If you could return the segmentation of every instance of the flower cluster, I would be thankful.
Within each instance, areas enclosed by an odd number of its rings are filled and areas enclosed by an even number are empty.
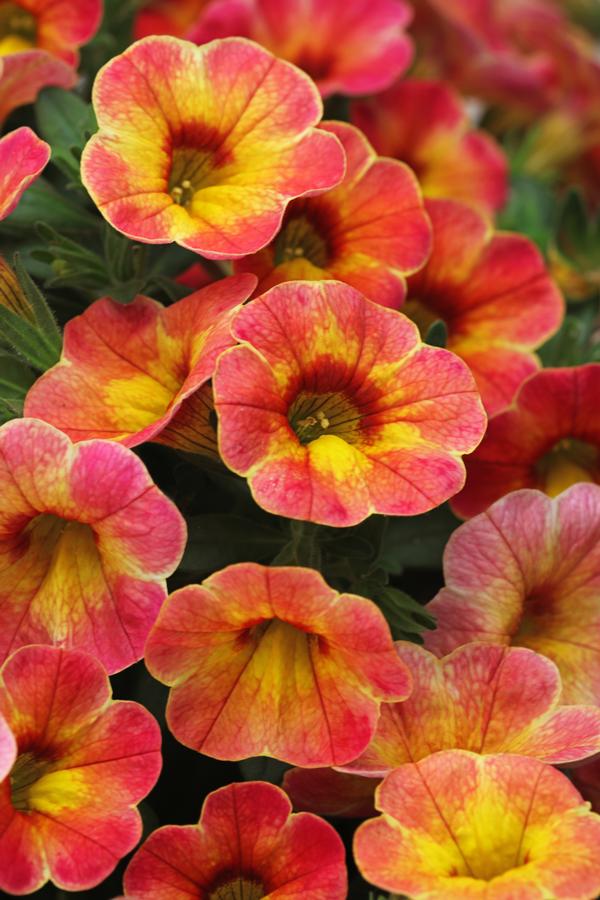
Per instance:
[[[600,27],[584,1],[508,0],[158,0],[121,4],[98,0],[0,0],[0,124],[9,120],[0,141],[0,891],[11,895],[94,890],[126,900],[363,900],[383,892],[413,900],[594,900],[600,893],[600,541],[600,68],[592,34]],[[342,819],[360,820],[352,835]]]

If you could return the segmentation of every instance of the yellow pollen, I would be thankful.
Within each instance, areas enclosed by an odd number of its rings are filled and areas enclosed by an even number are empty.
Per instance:
[[[325,429],[329,428],[330,422],[328,418],[324,414],[324,413],[319,411],[317,414],[317,419],[321,427]]]

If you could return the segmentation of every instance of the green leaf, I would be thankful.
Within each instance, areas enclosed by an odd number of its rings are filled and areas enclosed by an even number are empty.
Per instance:
[[[440,319],[433,322],[429,328],[425,337],[425,343],[434,347],[445,348],[446,346],[448,334],[447,327],[444,321]]]
[[[36,370],[43,372],[55,365],[60,356],[60,348],[57,349],[54,339],[24,320],[7,308],[0,306],[0,333],[10,347]]]
[[[452,513],[446,504],[420,516],[412,517],[401,517],[390,519],[383,539],[379,564],[387,571],[394,574],[399,574],[405,569],[415,568],[434,569],[441,568],[442,555],[448,539],[453,531],[460,523]]]
[[[234,563],[246,561],[267,562],[277,553],[286,542],[287,536],[277,528],[242,516],[219,514],[207,514],[190,518],[188,522],[188,542],[184,556],[180,566],[180,571],[197,574],[208,573]]]
[[[4,399],[8,398],[13,399],[22,399],[36,379],[35,375],[27,365],[17,358],[3,354],[0,357],[0,396]]]
[[[430,630],[435,628],[435,619],[425,610],[423,606],[403,591],[390,586],[386,586],[372,598],[382,611],[390,628],[394,640],[408,639],[415,640],[423,630]]]
[[[8,221],[0,223],[0,234],[12,239],[21,235],[28,234],[38,223],[42,222],[63,232],[80,234],[84,231],[88,233],[99,228],[101,221],[98,217],[78,204],[63,192],[59,192],[41,176],[27,190]]]
[[[32,279],[23,264],[19,254],[15,254],[13,263],[15,272],[20,286],[24,293],[30,305],[40,332],[43,334],[50,347],[54,349],[58,359],[62,348],[62,335],[51,310],[45,298]]]
[[[29,388],[35,380],[36,376],[22,361],[9,355],[0,354],[0,423],[22,416],[24,399]]]
[[[86,103],[73,92],[54,87],[41,91],[36,104],[35,110],[38,132],[52,146],[52,160],[65,175],[74,179],[76,183],[80,183],[80,163],[81,153],[88,139],[97,129],[97,122],[91,104]]]

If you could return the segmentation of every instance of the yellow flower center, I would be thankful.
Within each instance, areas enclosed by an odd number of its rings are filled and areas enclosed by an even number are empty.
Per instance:
[[[223,140],[217,132],[198,127],[197,133],[186,137],[184,142],[179,144],[176,138],[170,150],[171,158],[171,166],[168,178],[167,190],[174,202],[187,209],[192,205],[196,194],[203,189],[222,183],[222,167],[231,161],[231,154],[223,145]]]
[[[324,268],[327,264],[331,254],[326,240],[310,220],[305,216],[300,216],[289,220],[278,236],[275,243],[275,265],[277,266],[289,261],[304,258],[318,268]]]
[[[226,883],[214,890],[209,895],[209,900],[261,900],[265,895],[264,889],[263,885],[255,881],[240,877],[236,879]]]
[[[343,394],[335,392],[321,394],[317,393],[301,392],[292,405],[288,414],[288,419],[301,444],[308,444],[325,435],[335,435],[350,444],[355,443],[359,434],[360,415],[358,410]]]
[[[572,438],[567,438],[560,441],[536,463],[536,471],[541,489],[552,498],[572,485],[579,482],[595,483],[600,473],[598,448],[588,443]]]
[[[14,809],[23,812],[31,811],[30,796],[31,789],[44,773],[48,763],[39,759],[30,751],[19,755],[9,775],[11,794],[11,802]]]
[[[29,49],[36,45],[37,29],[37,22],[35,16],[16,3],[10,2],[4,2],[0,2],[0,55],[7,55]]]

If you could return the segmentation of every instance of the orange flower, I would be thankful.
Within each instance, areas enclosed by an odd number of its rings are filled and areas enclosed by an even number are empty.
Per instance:
[[[278,285],[240,310],[232,327],[241,344],[221,354],[213,381],[219,424],[219,449],[225,464],[248,480],[256,502],[275,514],[337,526],[355,525],[373,512],[409,516],[434,508],[458,490],[464,480],[461,456],[478,445],[486,420],[471,376],[465,364],[450,352],[421,344],[416,327],[400,312],[379,307],[345,284],[326,282],[294,282]]]
[[[598,398],[600,394],[600,364],[595,363],[571,368],[545,369],[533,375],[523,383],[511,406],[491,418],[484,440],[467,462],[467,484],[453,502],[453,508],[459,516],[466,517],[478,514],[499,498],[521,488],[538,488],[553,497],[577,482],[600,483],[600,420],[597,413]]]
[[[232,784],[207,795],[198,825],[162,827],[153,832],[131,860],[124,877],[125,900],[188,900],[192,898],[212,900],[275,898],[279,900],[298,900],[301,896],[311,900],[343,900],[347,895],[347,882],[343,844],[333,827],[321,819],[308,813],[291,814],[291,805],[283,790],[261,781],[242,784]]]
[[[440,656],[467,642],[477,640],[528,647],[552,659],[560,671],[563,687],[562,702],[598,704],[600,692],[600,486],[578,483],[551,500],[539,491],[523,490],[509,494],[455,531],[444,553],[445,586],[428,606],[437,621],[437,629],[425,636],[426,646]]]
[[[416,173],[425,196],[447,198],[463,201],[491,215],[505,204],[508,192],[507,163],[499,145],[485,132],[473,128],[458,95],[443,81],[406,79],[398,82],[388,90],[373,97],[354,101],[351,106],[352,121],[364,131],[378,153],[399,159],[408,164]]]
[[[414,900],[522,900],[548,896],[558,900],[589,900],[600,892],[600,861],[596,852],[600,835],[600,817],[591,812],[565,776],[537,760],[513,755],[481,756],[456,749],[435,754],[416,764],[404,765],[390,774],[376,792],[376,805],[384,815],[362,824],[355,834],[354,853],[359,870],[368,881],[386,890],[408,895]]]
[[[111,686],[102,665],[88,654],[31,644],[15,653],[0,670],[0,710],[14,742],[10,771],[0,782],[0,888],[14,895],[38,891],[48,879],[64,890],[86,890],[102,882],[139,840],[142,830],[141,818],[135,807],[154,786],[161,768],[160,728],[149,712],[137,703],[111,700]]]
[[[494,231],[488,220],[465,204],[449,200],[428,200],[425,204],[433,225],[433,253],[423,269],[409,278],[407,300],[402,311],[415,320],[424,333],[437,318],[445,322],[448,334],[447,347],[463,359],[472,371],[488,412],[492,414],[510,403],[522,382],[540,366],[533,351],[558,330],[563,317],[564,301],[547,271],[542,256],[530,240],[520,235]]]
[[[258,294],[283,281],[336,279],[348,283],[381,305],[397,308],[404,299],[406,288],[405,276],[418,270],[428,257],[431,247],[431,230],[416,180],[408,168],[399,162],[378,157],[362,134],[352,126],[341,122],[325,122],[320,128],[336,136],[344,148],[347,160],[346,176],[338,187],[318,196],[292,201],[285,214],[281,230],[271,244],[258,253],[237,261],[236,271],[251,272],[259,277]]]
[[[389,629],[380,611],[370,600],[349,594],[340,595],[328,586],[316,571],[298,567],[268,567],[242,562],[210,576],[202,585],[191,585],[173,593],[164,606],[147,643],[145,659],[150,673],[172,687],[167,707],[167,721],[176,739],[200,752],[221,759],[235,760],[263,754],[304,766],[314,767],[346,763],[362,752],[373,735],[382,699],[404,699],[410,691],[409,672],[395,653]]]
[[[314,128],[322,115],[322,105],[314,84],[301,71],[245,39],[233,38],[201,47],[170,37],[147,37],[128,48],[123,54],[112,59],[98,74],[92,95],[100,130],[89,142],[82,156],[82,179],[103,216],[118,230],[135,239],[154,244],[176,242],[209,258],[234,258],[255,252],[270,242],[278,230],[286,207],[290,199],[334,187],[344,175],[344,153],[335,136]]]

